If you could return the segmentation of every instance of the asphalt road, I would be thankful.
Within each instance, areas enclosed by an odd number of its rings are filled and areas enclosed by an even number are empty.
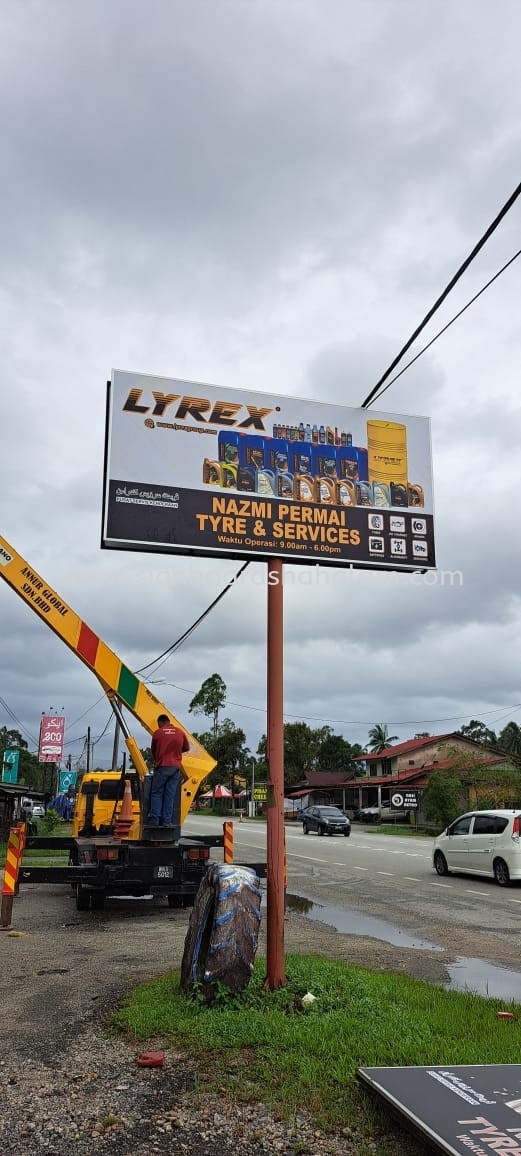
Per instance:
[[[322,908],[324,921],[344,932],[368,934],[367,915],[380,921],[380,926],[373,922],[371,935],[393,943],[393,930],[418,942],[424,940],[460,955],[473,956],[521,971],[521,885],[502,889],[493,880],[468,876],[438,877],[432,867],[432,840],[421,837],[385,835],[353,823],[351,837],[304,835],[300,823],[285,825],[287,859],[288,893],[310,900]],[[235,861],[260,861],[266,857],[266,827],[246,820],[234,824]],[[222,828],[222,820],[198,817],[189,819],[185,827],[186,834],[204,827],[216,832]]]

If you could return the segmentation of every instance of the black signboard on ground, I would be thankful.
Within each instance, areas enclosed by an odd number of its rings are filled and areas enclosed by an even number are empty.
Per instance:
[[[499,1153],[505,1156],[521,1156],[521,1065],[491,1065],[360,1068],[356,1074],[372,1091],[382,1096],[393,1109],[402,1115],[416,1133],[420,1133],[434,1150],[454,1156],[495,1156]]]

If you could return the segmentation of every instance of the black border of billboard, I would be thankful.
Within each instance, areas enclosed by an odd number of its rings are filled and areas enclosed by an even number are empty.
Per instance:
[[[110,407],[111,381],[107,379],[106,386],[105,417],[104,446],[103,471],[102,502],[102,517],[100,541],[100,547],[103,549],[107,548],[104,543],[104,535],[105,527],[107,502],[106,504],[107,486],[108,461],[109,422],[110,418]]]

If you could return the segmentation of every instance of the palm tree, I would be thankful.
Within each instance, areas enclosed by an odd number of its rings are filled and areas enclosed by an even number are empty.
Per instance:
[[[387,724],[376,724],[369,730],[369,749],[371,753],[378,753],[385,748],[398,739],[398,736],[389,735]]]

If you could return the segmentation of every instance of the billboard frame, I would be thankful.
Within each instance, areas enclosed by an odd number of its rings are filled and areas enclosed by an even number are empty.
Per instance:
[[[329,566],[338,569],[361,569],[387,572],[422,573],[436,569],[434,545],[434,506],[432,496],[432,457],[430,420],[411,415],[383,415],[359,408],[336,406],[332,403],[252,391],[203,384],[180,378],[170,378],[113,370],[111,379],[106,384],[101,549],[191,557],[219,558],[224,560],[269,562],[277,558],[288,564]],[[116,383],[119,389],[127,388],[135,397],[135,409],[128,412],[144,415],[152,408],[139,405],[146,383],[151,390],[155,384],[177,386],[182,389],[243,398],[244,402],[261,399],[273,403],[267,412],[275,414],[279,402],[289,406],[314,407],[315,411],[325,413],[369,415],[371,423],[402,426],[408,434],[406,422],[423,424],[422,436],[428,458],[425,466],[426,490],[430,499],[426,504],[427,509],[395,506],[385,507],[354,505],[344,510],[337,504],[319,505],[316,501],[273,495],[265,501],[257,492],[252,494],[234,489],[212,488],[201,483],[183,490],[178,477],[170,484],[168,480],[135,482],[115,477],[111,462]],[[265,525],[282,524],[284,535],[296,529],[286,523],[296,521],[298,534],[307,532],[298,524],[299,512],[294,507],[307,507],[306,513],[313,518],[313,531],[322,534],[321,546],[303,547],[309,551],[302,554],[293,542],[278,544],[242,546],[235,539],[224,546],[204,539],[209,515],[203,512],[194,514],[206,527],[197,540],[189,540],[183,530],[191,515],[175,515],[170,542],[165,542],[152,523],[167,525],[169,515],[151,508],[167,504],[153,501],[148,507],[146,497],[161,497],[160,492],[152,493],[150,487],[166,486],[178,493],[163,496],[180,498],[180,505],[188,496],[188,506],[200,505],[201,509],[220,511],[250,509],[250,524],[259,508],[269,507],[270,519],[261,518]],[[323,519],[329,517],[334,521],[338,515],[339,533],[348,539],[345,548],[350,552],[337,557],[324,542],[325,534],[336,534]],[[117,513],[121,524],[140,526],[135,533],[112,533],[117,502],[136,502],[126,510],[120,506]],[[128,492],[144,494],[146,500],[116,497],[115,489],[120,485],[134,487]],[[421,557],[414,561],[411,551],[425,547],[429,554],[428,561]],[[405,549],[405,558],[390,557],[389,550]],[[369,556],[374,544],[386,554],[384,561],[381,554]],[[357,548],[362,536],[365,552],[357,557]],[[358,543],[351,547],[348,536],[358,537]],[[150,520],[149,537],[141,527],[147,526],[147,516]],[[184,427],[164,422],[157,422],[179,430]],[[148,417],[145,423],[154,428],[155,422]],[[309,443],[303,442],[302,449],[311,451]],[[271,442],[271,435],[265,432],[264,441]],[[345,448],[335,444],[334,453]],[[132,387],[132,381],[141,386],[140,390]],[[175,400],[187,398],[179,393]],[[198,432],[219,432],[206,429]],[[159,394],[164,398],[175,395]]]

